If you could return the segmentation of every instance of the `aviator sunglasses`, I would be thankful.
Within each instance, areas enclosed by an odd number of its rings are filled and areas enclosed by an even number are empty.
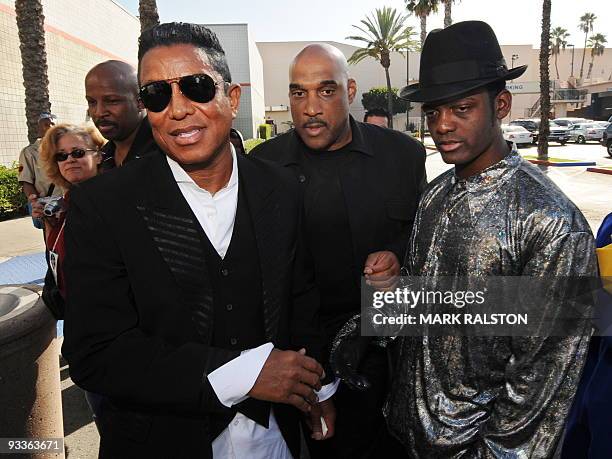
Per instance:
[[[55,160],[58,162],[62,162],[68,159],[69,156],[71,156],[75,159],[78,159],[84,157],[86,153],[90,151],[94,152],[98,151],[94,149],[83,149],[75,148],[77,149],[73,149],[70,153],[60,152],[56,153],[55,156]]]
[[[168,105],[172,97],[172,90],[171,83],[177,82],[180,90],[182,94],[193,102],[202,103],[207,103],[214,99],[216,92],[216,87],[225,81],[215,82],[210,75],[202,74],[195,74],[177,78],[152,82],[142,86],[139,91],[140,99],[147,110],[154,112],[162,112]]]

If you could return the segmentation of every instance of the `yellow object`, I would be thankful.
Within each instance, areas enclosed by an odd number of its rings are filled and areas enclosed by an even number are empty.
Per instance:
[[[597,248],[596,251],[598,259],[600,275],[603,280],[604,288],[612,295],[612,282],[610,282],[612,279],[612,243],[602,248]]]

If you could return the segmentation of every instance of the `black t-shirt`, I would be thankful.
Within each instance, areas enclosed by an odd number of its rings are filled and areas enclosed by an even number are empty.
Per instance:
[[[346,318],[352,316],[359,307],[360,275],[354,264],[354,255],[347,209],[339,172],[355,158],[350,144],[338,150],[321,152],[309,150],[305,151],[304,170],[307,178],[304,194],[305,222],[305,237],[314,259],[316,277],[321,296],[321,318],[330,333],[335,333],[336,329],[344,323]]]

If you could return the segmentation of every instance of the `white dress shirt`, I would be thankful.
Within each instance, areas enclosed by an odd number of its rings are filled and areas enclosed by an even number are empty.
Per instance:
[[[228,184],[213,195],[197,185],[178,163],[167,156],[168,163],[180,190],[219,256],[224,259],[230,243],[233,231],[237,207],[239,182],[238,177],[238,166],[234,147],[231,145],[232,157],[232,171]],[[270,410],[269,428],[264,427],[238,412],[225,430],[212,442],[213,458],[242,459],[266,459],[270,458],[291,459],[292,455],[281,433],[272,410]],[[272,343],[266,343],[256,348],[243,351],[240,356],[211,372],[208,376],[209,381],[218,398],[223,405],[230,407],[246,399],[271,351],[274,347]],[[326,385],[318,392],[319,400],[324,401],[334,394],[339,383],[337,379],[334,383]]]

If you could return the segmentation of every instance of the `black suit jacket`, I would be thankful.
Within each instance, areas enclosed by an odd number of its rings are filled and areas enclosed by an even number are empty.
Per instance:
[[[368,255],[376,251],[389,250],[395,253],[401,264],[405,254],[421,192],[426,185],[425,150],[421,143],[400,132],[356,121],[351,116],[352,143],[351,150],[358,153],[356,160],[350,162],[341,174],[341,183],[345,199],[356,268],[362,269]],[[303,169],[306,147],[295,131],[291,130],[259,145],[251,151],[251,155],[275,161],[293,172],[303,188],[308,180]],[[360,270],[356,275],[362,275]]]
[[[158,151],[111,173],[96,177],[73,189],[65,232],[67,304],[63,353],[70,365],[70,375],[78,386],[106,397],[101,416],[101,455],[108,457],[211,457],[209,426],[211,417],[228,409],[221,405],[207,379],[207,375],[240,353],[210,346],[214,326],[213,293],[203,254],[203,231],[177,186],[163,153]],[[238,155],[238,166],[241,184],[246,192],[259,253],[265,338],[281,349],[295,349],[303,346],[320,361],[323,348],[317,322],[318,293],[313,287],[313,276],[303,259],[299,233],[302,210],[294,178],[278,166],[261,160]],[[299,457],[298,411],[286,405],[274,405],[275,414],[286,441],[295,456]]]

